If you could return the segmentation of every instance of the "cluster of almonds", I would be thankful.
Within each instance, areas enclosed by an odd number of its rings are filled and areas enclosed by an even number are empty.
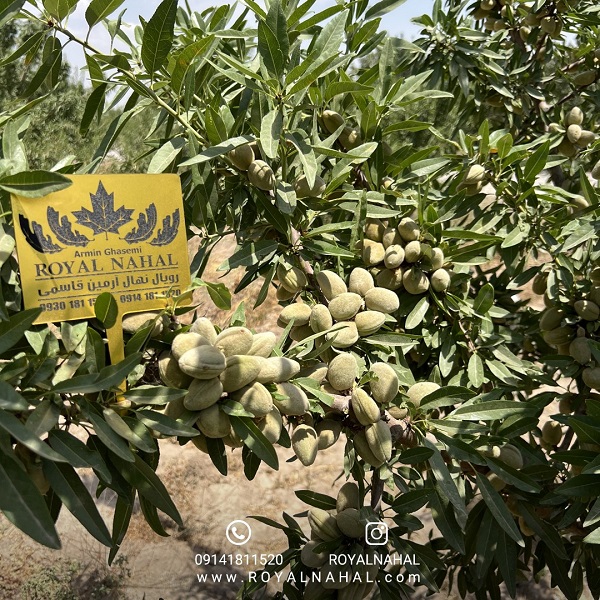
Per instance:
[[[352,421],[352,441],[358,455],[375,468],[380,467],[392,457],[393,442],[390,425],[384,418],[386,409],[390,408],[399,391],[399,380],[393,368],[386,363],[378,362],[371,365],[369,370],[376,376],[369,381],[368,390],[355,384],[360,375],[358,365],[353,355],[349,353],[340,353],[329,363],[326,380],[322,384],[322,391],[334,395],[350,396],[348,413]]]
[[[584,118],[584,112],[577,106],[571,109],[564,118],[564,127],[557,123],[551,123],[548,130],[553,133],[563,133],[566,135],[556,149],[559,153],[570,158],[576,155],[579,150],[587,147],[595,141],[596,137],[595,133],[581,128]]]
[[[511,0],[481,0],[473,13],[474,18],[478,20],[485,20],[484,28],[489,31],[498,31],[518,27],[521,39],[525,42],[536,43],[540,32],[546,34],[555,39],[560,39],[563,27],[563,21],[559,14],[568,11],[569,5],[564,0],[560,0],[553,5],[548,4],[534,12],[535,3],[531,1],[515,3]]]
[[[524,463],[521,453],[517,447],[511,444],[505,444],[504,446],[492,445],[486,445],[478,449],[481,454],[497,459],[515,470],[519,470],[523,467]],[[490,470],[486,475],[488,479],[496,491],[501,491],[508,484],[495,473]]]
[[[351,150],[362,144],[361,132],[356,129],[346,125],[344,118],[338,113],[332,110],[323,110],[321,117],[322,123],[326,131],[331,134],[335,132],[341,127],[343,127],[337,139],[345,150]]]
[[[342,431],[342,424],[339,418],[339,415],[334,412],[327,412],[322,420],[315,425],[311,416],[304,416],[304,422],[295,426],[291,436],[292,448],[296,456],[304,466],[309,466],[313,464],[316,458],[318,451],[327,449],[336,443]],[[308,376],[315,378],[315,372],[321,369],[323,365],[319,365],[312,373],[307,373]]]
[[[485,29],[489,31],[498,31],[510,28],[511,24],[508,20],[513,13],[512,0],[481,0],[473,12],[473,17],[477,20],[485,20],[484,25]]]
[[[600,287],[594,287],[585,299],[576,300],[572,305],[552,306],[546,309],[541,316],[539,325],[544,340],[547,344],[556,348],[559,354],[569,356],[578,363],[585,366],[582,375],[584,383],[593,389],[600,390],[600,366],[592,366],[592,353],[589,343],[591,336],[595,334],[600,318]],[[594,275],[599,282],[600,271]]]
[[[271,356],[276,343],[276,336],[273,332],[253,333],[245,327],[230,327],[218,333],[208,318],[198,318],[187,331],[176,335],[173,339],[170,352],[163,353],[159,358],[159,372],[164,383],[170,386],[188,390],[183,399],[167,404],[167,414],[176,418],[186,409],[197,413],[196,424],[202,435],[194,438],[194,443],[202,450],[206,450],[206,438],[222,438],[224,443],[232,447],[241,447],[243,443],[232,429],[229,417],[223,408],[224,403],[231,399],[238,402],[246,412],[252,415],[257,426],[271,443],[278,442],[283,424],[281,416],[304,415],[309,411],[309,401],[302,389],[290,382],[300,372],[300,365],[297,361],[283,357]]]
[[[232,164],[239,170],[247,173],[249,182],[255,187],[264,191],[272,191],[276,184],[276,177],[274,171],[268,163],[256,157],[261,155],[257,143],[255,141],[250,143],[238,146],[227,155]],[[320,197],[326,189],[326,185],[323,179],[317,175],[313,184],[309,185],[308,181],[305,175],[300,175],[295,181],[294,186],[297,198],[314,197]]]
[[[421,241],[421,232],[417,223],[409,217],[401,218],[397,225],[377,219],[369,219],[366,225],[361,249],[363,262],[372,270],[377,285],[388,290],[404,290],[413,295],[424,294],[430,287],[437,292],[444,292],[449,288],[451,280],[450,272],[443,268],[445,258],[442,249]]]
[[[328,511],[318,508],[312,508],[308,514],[308,520],[311,530],[311,540],[306,543],[301,550],[300,559],[305,566],[320,571],[320,581],[316,578],[311,578],[305,589],[303,597],[306,600],[323,600],[335,597],[339,600],[360,600],[368,595],[373,587],[379,571],[379,566],[375,560],[376,550],[367,546],[364,538],[366,521],[361,518],[360,510],[363,506],[358,487],[354,482],[348,482],[339,489],[336,501],[336,510]],[[340,547],[332,552],[347,555],[350,559],[346,561],[331,560],[332,551],[327,550],[316,552],[316,548],[324,542],[340,541]]]
[[[378,332],[388,316],[399,309],[399,298],[391,290],[376,286],[370,273],[360,268],[355,268],[350,274],[348,286],[338,274],[328,270],[320,271],[315,277],[321,293],[327,304],[320,303],[313,306],[302,303],[293,303],[284,308],[280,314],[278,324],[284,328],[293,321],[293,325],[290,335],[294,340],[299,341],[315,334],[326,332],[324,337],[335,348],[350,348],[362,337]],[[288,271],[279,273],[279,281],[284,289],[299,289],[307,284],[304,274],[295,267]],[[323,343],[317,338],[317,343]]]

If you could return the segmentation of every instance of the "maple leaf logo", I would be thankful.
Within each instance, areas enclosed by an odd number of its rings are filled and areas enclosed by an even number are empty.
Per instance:
[[[127,209],[123,206],[115,210],[114,205],[114,193],[108,194],[100,180],[96,194],[90,194],[92,211],[83,207],[78,211],[73,211],[73,215],[76,219],[76,223],[89,228],[93,230],[94,234],[105,233],[108,240],[108,233],[117,233],[121,227],[131,221],[134,209]]]

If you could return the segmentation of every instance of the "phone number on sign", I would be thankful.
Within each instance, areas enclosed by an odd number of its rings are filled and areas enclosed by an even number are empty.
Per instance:
[[[218,565],[234,565],[239,566],[248,565],[257,566],[276,565],[281,566],[283,563],[283,556],[280,554],[225,554],[221,555],[204,553],[195,555],[195,563],[197,566]]]

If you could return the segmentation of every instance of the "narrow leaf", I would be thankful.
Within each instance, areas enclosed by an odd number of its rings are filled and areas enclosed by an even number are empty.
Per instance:
[[[141,54],[142,61],[144,66],[150,75],[154,75],[163,65],[168,57],[172,47],[174,32],[174,28],[177,12],[177,0],[163,0],[155,12],[146,25],[143,36]]]
[[[522,535],[515,523],[514,518],[504,502],[498,493],[492,486],[488,479],[480,474],[476,473],[477,482],[483,498],[492,515],[497,522],[508,535],[523,548],[525,545]]]
[[[53,549],[59,549],[61,545],[54,523],[44,499],[30,478],[15,460],[0,452],[0,499],[0,509],[9,521],[31,538],[41,544]]]
[[[65,176],[55,172],[38,170],[33,170],[6,176],[0,179],[0,188],[19,196],[30,198],[37,198],[67,188],[73,183]]]
[[[279,466],[278,458],[273,445],[269,442],[251,419],[231,416],[230,421],[235,432],[244,442],[258,457],[272,468],[277,470]]]
[[[85,18],[90,28],[92,27],[119,8],[123,4],[124,0],[92,0],[85,12]]]
[[[63,504],[82,524],[93,537],[108,547],[112,546],[110,534],[94,502],[87,489],[74,469],[70,465],[58,464],[44,459],[43,464],[44,473],[50,482],[52,488],[61,500]]]

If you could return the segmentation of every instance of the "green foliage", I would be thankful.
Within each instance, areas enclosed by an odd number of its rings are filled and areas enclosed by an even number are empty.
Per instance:
[[[329,438],[346,436],[345,476],[357,481],[361,503],[337,521],[333,499],[304,490],[299,497],[321,511],[308,516],[320,551],[369,553],[364,537],[352,537],[357,527],[386,518],[391,527],[390,543],[380,552],[418,555],[423,584],[434,591],[447,579],[462,595],[497,598],[502,582],[514,598],[518,577],[535,577],[546,568],[567,599],[579,597],[585,579],[593,596],[599,597],[598,479],[600,360],[600,295],[597,180],[599,147],[593,127],[598,115],[597,7],[591,0],[483,3],[435,2],[432,14],[420,16],[421,36],[411,44],[379,32],[382,19],[396,2],[336,3],[311,16],[315,1],[270,1],[265,8],[248,1],[240,14],[229,4],[193,13],[167,0],[129,36],[111,16],[121,2],[93,1],[85,14],[90,28],[104,26],[128,48],[105,55],[77,38],[63,23],[74,3],[48,3],[10,26],[3,42],[6,69],[25,68],[22,85],[0,117],[2,127],[0,271],[1,281],[0,474],[15,490],[0,508],[34,539],[54,547],[59,543],[53,524],[63,504],[115,557],[129,524],[136,494],[146,520],[159,535],[168,535],[158,509],[182,526],[180,515],[157,475],[159,436],[175,436],[207,453],[220,473],[227,474],[227,447],[241,447],[246,477],[253,478],[262,463],[278,469],[277,445],[291,449],[306,466]],[[180,173],[188,223],[202,234],[191,271],[219,308],[230,309],[231,292],[201,278],[216,241],[233,232],[239,246],[218,269],[245,271],[236,292],[261,279],[258,307],[273,287],[283,306],[279,323],[285,331],[263,356],[299,370],[262,378],[250,348],[259,339],[246,330],[243,311],[236,311],[229,331],[194,321],[205,340],[184,361],[175,351],[188,331],[170,320],[155,334],[161,315],[128,338],[126,361],[107,366],[99,323],[62,324],[60,340],[49,327],[32,326],[34,313],[22,312],[8,192],[42,195],[68,183],[68,174],[106,169],[117,153],[124,157],[117,169]],[[95,131],[95,121],[104,124],[91,156],[27,159],[30,134],[47,99],[61,99],[62,43],[84,46],[92,87],[84,108],[76,100],[60,119],[80,119],[77,134]],[[119,497],[110,534],[76,472],[93,467],[101,489],[112,488]],[[92,213],[76,215],[79,223],[109,236],[129,217],[99,194]],[[318,568],[301,560],[307,542],[298,523],[285,513],[282,528],[291,544],[283,562],[297,575]],[[344,352],[355,359],[358,371],[346,390],[333,387],[332,360]],[[184,390],[202,386],[206,368],[218,371],[212,384],[225,383],[208,408]],[[409,535],[423,527],[414,512],[428,510],[441,534],[419,545]],[[405,583],[387,580],[378,569],[381,598],[395,598],[410,593]],[[272,431],[253,403],[258,397],[276,407],[279,420]],[[99,298],[96,315],[107,327],[111,322],[111,298]],[[277,597],[298,598],[310,592],[299,579]],[[81,424],[90,434],[84,443],[66,430]],[[240,595],[251,599],[262,584],[247,585]],[[134,234],[143,236],[152,214],[139,221]],[[309,376],[323,361],[327,371],[320,380]],[[382,390],[384,377],[393,383],[390,399]],[[123,396],[117,387],[126,376],[129,388]]]

